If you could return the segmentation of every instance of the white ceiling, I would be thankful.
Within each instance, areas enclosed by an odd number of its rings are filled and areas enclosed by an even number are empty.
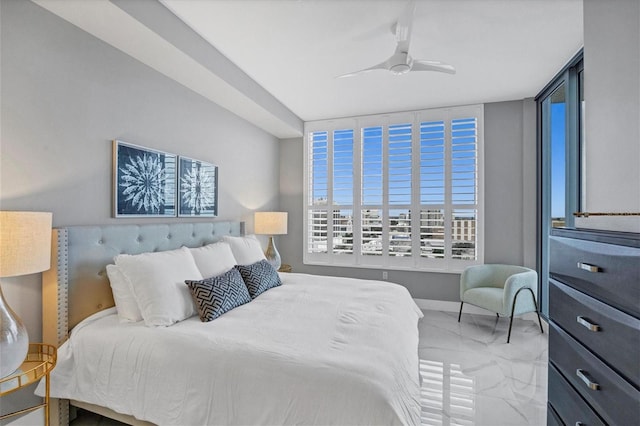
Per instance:
[[[457,75],[418,71],[397,77],[383,70],[349,78],[336,79],[335,76],[380,63],[394,52],[395,40],[390,28],[407,4],[407,0],[317,0],[281,1],[250,0],[236,1],[214,0],[161,0],[169,9],[274,96],[305,121],[377,113],[518,99],[535,96],[543,87],[583,45],[582,0],[417,0],[410,54],[415,58],[437,60],[453,64],[457,70]]]
[[[302,121],[521,99],[535,96],[543,87],[583,45],[583,0],[417,0],[410,54],[417,59],[439,60],[454,65],[458,71],[455,75],[432,72],[417,72],[396,76],[382,70],[339,80],[335,76],[381,63],[394,52],[395,40],[390,29],[409,0],[159,0],[32,0],[36,3],[196,92],[280,138],[301,136]]]

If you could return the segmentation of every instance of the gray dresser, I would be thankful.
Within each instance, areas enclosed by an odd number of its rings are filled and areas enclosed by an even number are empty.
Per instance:
[[[577,229],[558,228],[552,230],[550,241],[549,324],[549,372],[547,421],[549,425],[640,425],[640,234]]]

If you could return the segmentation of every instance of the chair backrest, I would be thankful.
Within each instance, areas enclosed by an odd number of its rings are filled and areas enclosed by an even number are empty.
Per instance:
[[[524,267],[515,265],[495,264],[487,264],[474,266],[468,268],[473,275],[475,282],[482,282],[482,287],[488,287],[503,288],[507,279],[514,274],[532,271],[531,269]]]
[[[487,265],[493,269],[495,276],[498,281],[499,287],[503,288],[506,281],[509,277],[515,274],[533,271],[530,269],[522,266],[510,265],[494,264],[492,265]]]

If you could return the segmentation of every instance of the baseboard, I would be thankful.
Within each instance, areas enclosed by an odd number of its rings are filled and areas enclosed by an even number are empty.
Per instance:
[[[426,299],[416,299],[413,300],[420,309],[441,311],[446,312],[454,312],[458,313],[460,309],[460,302],[446,301]],[[470,314],[495,316],[495,313],[469,304],[464,304],[463,313]],[[537,323],[537,316],[535,312],[529,312],[518,317],[520,318],[530,320],[535,320]],[[541,317],[543,324],[547,322]]]

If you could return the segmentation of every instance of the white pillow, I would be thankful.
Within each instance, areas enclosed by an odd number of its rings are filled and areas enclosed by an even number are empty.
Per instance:
[[[115,262],[123,274],[129,281],[146,326],[168,326],[197,314],[189,289],[185,284],[185,280],[199,280],[203,279],[188,248],[183,247],[175,250],[134,255],[119,255],[114,258]]]
[[[236,265],[236,261],[230,246],[227,242],[222,241],[197,248],[191,248],[190,250],[196,264],[204,279],[220,275],[228,271]]]
[[[241,237],[225,236],[221,239],[229,244],[233,254],[238,265],[250,265],[266,258],[265,256],[260,243],[254,234]]]
[[[106,269],[117,310],[118,316],[121,322],[137,322],[143,319],[139,308],[129,282],[117,265],[109,264]]]

